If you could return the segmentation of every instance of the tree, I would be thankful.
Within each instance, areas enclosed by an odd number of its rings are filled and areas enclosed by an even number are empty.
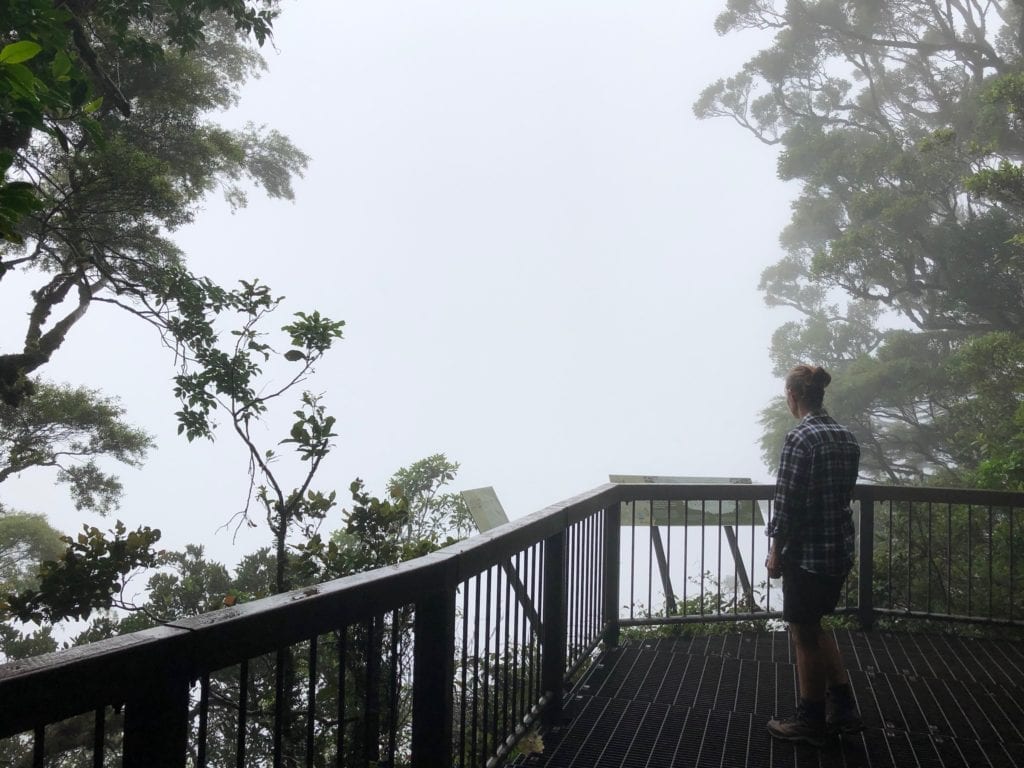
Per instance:
[[[468,506],[460,494],[442,491],[457,475],[459,464],[451,461],[443,454],[434,454],[398,470],[388,482],[388,491],[392,497],[405,499],[409,508],[409,522],[403,538],[427,540],[439,543],[451,538],[460,539],[470,536],[476,528]]]
[[[308,537],[335,503],[336,494],[317,491],[310,486],[333,445],[335,418],[327,414],[320,396],[304,390],[288,436],[277,445],[293,447],[302,468],[296,485],[289,490],[280,470],[278,449],[259,445],[252,427],[264,418],[273,403],[288,395],[310,375],[321,358],[342,335],[343,321],[334,321],[317,313],[296,313],[294,321],[280,328],[290,349],[280,354],[269,341],[260,324],[283,300],[272,296],[267,286],[242,281],[242,288],[228,293],[206,283],[200,303],[190,302],[169,325],[177,343],[188,352],[176,381],[175,392],[180,401],[178,434],[184,433],[189,441],[199,438],[213,438],[215,412],[227,414],[231,429],[248,454],[249,494],[243,509],[236,516],[237,524],[256,525],[250,514],[250,503],[255,499],[273,536],[277,568],[275,592],[289,590],[288,537],[296,530]],[[265,364],[278,357],[294,371],[276,386],[262,380]],[[240,326],[231,332],[232,340],[225,344],[214,330],[217,319],[226,313],[237,316]]]
[[[16,407],[33,390],[28,376],[47,363],[94,301],[111,302],[165,330],[181,304],[194,301],[200,280],[184,268],[184,257],[168,235],[194,217],[199,202],[219,187],[236,207],[246,204],[245,183],[255,183],[272,197],[292,198],[291,178],[304,170],[307,159],[284,135],[256,125],[235,131],[222,128],[208,116],[236,103],[240,86],[264,64],[249,42],[250,33],[263,42],[277,8],[271,1],[253,4],[231,0],[191,0],[187,2],[51,4],[40,0],[7,0],[3,5],[17,41],[0,50],[0,152],[5,175],[0,204],[14,194],[16,210],[0,211],[0,223],[8,222],[6,242],[0,241],[0,280],[11,271],[27,272],[40,280],[31,298],[23,348],[0,353],[0,399]]]
[[[60,532],[51,527],[42,514],[8,513],[0,516],[0,594],[25,589],[34,585],[37,579],[36,569],[41,561],[56,560],[63,552],[64,548]]]
[[[66,151],[75,132],[86,132],[97,138],[102,133],[92,117],[105,100],[127,116],[134,107],[102,55],[111,48],[132,51],[156,59],[164,54],[165,45],[155,43],[139,30],[146,28],[157,29],[168,46],[190,51],[205,39],[210,14],[226,15],[242,33],[250,34],[261,44],[270,36],[272,23],[278,12],[274,2],[249,3],[230,0],[211,0],[164,3],[121,2],[53,3],[42,0],[4,0],[0,5],[0,18],[4,19],[4,32],[13,39],[0,49],[0,240],[21,241],[18,226],[21,217],[42,205],[31,183],[7,178],[16,158],[41,133],[56,139]]]
[[[694,107],[698,117],[728,117],[779,152],[779,177],[803,184],[781,241],[787,255],[763,273],[761,287],[769,304],[794,309],[803,318],[783,325],[773,339],[772,357],[779,375],[798,360],[813,359],[839,373],[829,399],[834,413],[853,427],[864,447],[864,474],[897,482],[990,482],[994,476],[976,471],[994,459],[993,446],[1002,445],[1020,402],[1009,392],[1024,362],[1018,342],[1024,329],[1024,216],[1020,166],[1024,142],[1020,121],[1022,18],[1020,3],[924,3],[908,0],[817,0],[731,0],[715,24],[721,34],[751,29],[774,32],[772,44],[752,57],[738,74],[707,87]],[[774,462],[783,419],[778,401],[764,411],[766,460]]]
[[[333,764],[337,743],[332,732],[336,722],[339,677],[344,680],[347,718],[345,743],[350,757],[382,753],[389,746],[366,741],[362,718],[396,716],[398,731],[408,737],[411,709],[409,690],[401,690],[395,706],[381,707],[381,716],[366,709],[369,701],[390,703],[392,678],[407,683],[411,665],[412,611],[406,608],[377,618],[373,623],[350,627],[344,635],[323,637],[318,648],[315,765]],[[341,526],[321,540],[320,534],[300,532],[294,548],[300,556],[287,558],[287,583],[300,587],[416,557],[451,541],[451,533],[459,526],[458,505],[451,506],[453,519],[441,520],[436,506],[417,502],[414,513],[406,495],[379,498],[368,493],[360,480],[352,484],[352,504],[333,520]],[[232,571],[207,558],[201,546],[189,546],[182,552],[163,553],[158,568],[150,573],[142,604],[122,604],[128,614],[93,613],[89,626],[72,641],[77,645],[267,596],[277,591],[279,570],[274,546],[244,556]],[[306,756],[301,716],[308,704],[304,688],[293,681],[308,679],[306,647],[250,660],[248,748],[252,754],[272,754],[278,671],[286,671],[282,689],[289,703],[284,718],[284,753],[300,761]],[[208,763],[223,766],[234,763],[239,700],[238,669],[232,667],[209,675]],[[458,465],[439,453],[397,471],[387,486],[395,491],[401,479],[433,477],[432,481],[417,486],[420,499],[444,499],[443,488],[454,480]],[[41,632],[21,636],[10,625],[0,625],[0,643],[12,659],[57,648],[48,623]],[[93,723],[87,720],[68,721],[53,749],[62,753],[75,766],[74,749],[92,744]],[[10,765],[31,764],[31,745],[0,743],[0,754]],[[375,675],[368,676],[370,642],[379,650],[374,659]],[[426,531],[423,538],[405,535],[410,531]],[[120,738],[115,726],[111,738]],[[39,616],[44,621],[57,613]]]
[[[35,394],[18,408],[0,403],[0,483],[25,471],[55,469],[57,482],[67,484],[76,508],[106,514],[118,506],[122,493],[122,484],[116,476],[105,471],[99,465],[97,459],[107,457],[133,467],[141,464],[153,443],[150,436],[124,419],[124,410],[116,399],[103,396],[100,392],[87,388],[34,382]]]
[[[110,540],[98,528],[87,526],[77,539],[68,538],[51,526],[43,515],[4,510],[0,505],[0,618],[19,613],[23,620],[73,616],[83,618],[96,609],[104,609],[123,602],[121,597],[135,569],[156,562],[157,555],[152,548],[161,535],[145,526],[129,533],[118,520]],[[0,482],[24,471],[57,469],[56,481],[67,484],[76,508],[106,514],[118,506],[123,491],[119,479],[101,468],[96,459],[113,458],[133,467],[140,464],[152,442],[146,433],[123,420],[124,412],[118,402],[93,390],[39,382],[35,394],[18,408],[0,403]],[[0,631],[0,656],[9,658],[56,649],[49,625],[26,635],[5,623]]]

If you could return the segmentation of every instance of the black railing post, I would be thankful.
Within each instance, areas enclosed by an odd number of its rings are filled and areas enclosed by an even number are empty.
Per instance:
[[[620,629],[619,618],[620,541],[621,515],[621,503],[617,502],[605,508],[604,513],[603,594],[604,598],[603,613],[603,640],[606,647],[610,648],[618,646]]]
[[[453,684],[455,673],[456,600],[454,588],[446,588],[430,594],[416,602],[414,624],[413,697],[411,748],[412,768],[450,768],[452,763],[453,706]]]
[[[858,564],[858,615],[861,626],[864,630],[870,630],[874,623],[873,587],[874,523],[874,486],[859,486],[860,514]]]
[[[565,553],[566,549],[566,530],[545,539],[543,570],[543,622],[544,632],[542,644],[541,677],[542,688],[548,700],[543,713],[543,723],[549,726],[560,722],[562,713],[564,680],[567,658],[566,644],[567,618],[566,586],[567,578]]]
[[[125,703],[123,733],[123,768],[183,768],[186,764],[189,728],[189,679],[172,661],[158,670],[148,679],[137,681],[138,695]]]

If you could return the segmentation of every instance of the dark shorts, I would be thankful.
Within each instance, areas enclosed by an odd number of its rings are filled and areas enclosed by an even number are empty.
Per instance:
[[[846,580],[846,575],[835,576],[808,572],[796,566],[785,566],[783,574],[783,618],[787,623],[804,624],[817,624],[823,616],[833,613]]]

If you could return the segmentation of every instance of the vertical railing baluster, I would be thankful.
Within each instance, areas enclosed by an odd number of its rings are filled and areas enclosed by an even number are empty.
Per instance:
[[[544,540],[543,588],[543,614],[544,636],[541,649],[541,687],[548,700],[543,719],[546,725],[550,726],[560,721],[562,716],[564,679],[566,668],[566,533],[564,529]]]
[[[603,581],[601,577],[600,566],[601,557],[603,553],[603,512],[596,512],[590,516],[591,539],[590,556],[591,569],[590,586],[590,642],[602,636],[603,630],[601,619],[601,613],[603,601]]]
[[[578,569],[575,589],[570,593],[575,603],[575,614],[573,622],[575,629],[575,642],[571,662],[574,663],[582,654],[582,649],[587,645],[586,626],[587,553],[586,518],[574,526],[576,533],[576,548],[568,566],[570,571]]]
[[[582,654],[582,650],[586,644],[586,601],[585,597],[587,588],[587,551],[586,518],[574,525],[576,545],[570,553],[567,568],[570,574],[575,573],[575,586],[567,593],[573,604],[573,609],[571,613],[571,621],[574,628],[574,641],[571,645],[572,652],[567,664],[570,668]]]
[[[617,502],[612,504],[604,510],[604,535],[603,560],[604,602],[603,609],[604,641],[607,648],[618,647],[620,630],[619,611],[620,548],[621,522],[621,503]]]
[[[347,689],[346,681],[347,677],[346,672],[347,640],[348,626],[338,629],[336,637],[336,648],[338,663],[337,677],[338,699],[336,706],[337,718],[336,745],[336,768],[344,768],[345,762],[345,733],[347,709],[346,703]]]
[[[459,768],[465,768],[467,728],[466,715],[467,717],[468,673],[469,599],[470,580],[466,580],[462,585],[462,642],[461,665],[460,712],[459,749],[457,757]]]
[[[700,614],[703,618],[705,614],[705,583],[706,561],[705,557],[706,553],[706,500],[701,499],[701,557],[700,580]]]
[[[189,728],[190,676],[183,666],[181,658],[170,657],[146,679],[137,680],[137,697],[126,702],[124,712],[123,768],[183,768],[186,763]]]
[[[739,594],[740,588],[738,555],[740,551],[739,539],[740,525],[740,515],[741,501],[737,498],[734,502],[735,524],[733,528],[734,532],[730,540],[730,551],[732,555],[733,567],[733,614],[739,614]]]
[[[1009,613],[1008,617],[1010,621],[1014,620],[1015,597],[1014,594],[1014,580],[1015,576],[1014,571],[1014,519],[1016,511],[1016,507],[1010,506],[1008,509],[1009,547]]]
[[[968,570],[967,575],[968,579],[967,590],[968,599],[967,612],[967,616],[973,616],[973,583],[974,579],[973,556],[973,505],[968,505]]]
[[[932,611],[932,575],[934,559],[933,550],[933,506],[931,502],[927,502],[927,509],[928,518],[927,541],[927,591],[926,610],[930,615]]]
[[[400,655],[401,627],[404,620],[404,610],[399,607],[391,611],[390,668],[389,672],[388,731],[388,764],[394,766],[397,747],[397,735],[399,724],[400,668]]]
[[[502,729],[504,736],[509,736],[510,707],[514,708],[515,704],[514,693],[514,678],[510,681],[513,660],[510,656],[510,622],[513,612],[512,592],[511,588],[512,574],[507,574],[505,581],[505,616],[502,671],[504,679],[503,694]],[[509,568],[513,567],[509,559]],[[512,690],[508,687],[512,684]]]
[[[767,573],[767,559],[766,561],[766,595],[765,608],[766,612],[771,612],[772,583]],[[769,530],[770,528],[774,510],[774,498],[769,498],[767,505],[767,514],[766,525]],[[770,551],[771,541],[769,538],[766,545],[766,551]],[[752,562],[752,573],[754,567]]]
[[[531,561],[531,593],[534,597],[537,609],[537,615],[541,617],[541,623],[531,637],[531,658],[530,669],[531,699],[535,704],[540,701],[542,694],[541,657],[544,634],[543,573],[542,566],[544,555],[544,542],[542,541],[534,545]]]
[[[667,524],[666,547],[666,582],[673,583],[671,577],[672,571],[671,567],[672,559],[672,531],[673,527],[672,520],[672,499],[666,500],[666,520]],[[665,607],[666,615],[677,613],[675,602],[675,596],[673,591],[671,603],[667,598]]]
[[[636,557],[636,504],[635,500],[630,500],[631,516],[631,540],[630,563],[630,601],[629,616],[631,620],[635,618],[635,579]]]
[[[648,586],[647,605],[647,619],[653,618],[652,610],[653,606],[653,570],[655,557],[654,552],[655,521],[654,510],[654,499],[649,499],[647,503],[649,511],[648,534],[649,545],[648,558],[648,567],[647,582]]]
[[[486,573],[486,588],[484,612],[484,649],[483,664],[484,668],[483,681],[483,700],[482,723],[483,749],[482,756],[486,758],[491,754],[488,738],[490,734],[490,677],[492,668],[490,657],[490,640],[492,589],[492,576],[493,568],[489,568]]]
[[[197,768],[204,768],[206,764],[207,754],[209,695],[209,674],[203,674],[200,679],[199,722],[197,737]],[[101,761],[96,768],[103,768]],[[97,728],[101,727],[98,722]]]
[[[754,533],[754,522],[757,518],[755,511],[761,512],[761,500],[755,499],[751,504],[751,559],[747,561],[751,564],[751,581],[750,608],[752,612],[758,609],[758,605],[754,598],[754,587],[757,583],[754,578],[754,570],[758,565],[757,560],[754,559],[754,540],[757,538]],[[850,596],[848,587],[846,599],[847,608],[850,606]],[[769,581],[767,572],[765,575],[765,582]],[[847,585],[850,585],[848,580]]]
[[[717,534],[717,571],[716,578],[717,582],[716,587],[717,594],[714,614],[717,615],[721,613],[722,605],[722,537],[723,533],[722,516],[722,510],[723,502],[720,498],[717,503],[718,507]]]
[[[249,664],[248,659],[243,659],[240,664],[239,677],[239,699],[238,728],[236,736],[236,768],[244,768],[246,761],[246,734],[248,722]]]
[[[93,768],[103,768],[105,754],[105,707],[101,707],[96,710],[95,715],[93,741]],[[200,743],[198,768],[205,766],[205,744],[202,739]],[[205,733],[203,721],[205,717],[201,707],[201,722],[200,729],[201,733]]]
[[[529,623],[529,616],[524,605],[522,623],[519,630],[520,652],[519,658],[522,668],[519,674],[519,696],[522,714],[528,712],[533,703],[528,699],[528,663],[527,659],[529,634],[531,630]],[[530,569],[530,555],[533,550],[531,546],[522,551],[522,570],[524,585],[529,584],[528,574]],[[534,593],[529,587],[524,587],[524,593],[530,605],[534,604]],[[532,628],[535,632],[537,628]]]
[[[502,600],[502,584],[505,577],[501,568],[494,568],[495,577],[494,601],[495,605],[494,630],[494,656],[493,675],[494,679],[493,700],[493,724],[491,728],[492,738],[492,752],[497,749],[500,742],[500,729],[502,684],[501,684],[504,661],[501,657],[501,637],[503,609]]]
[[[576,540],[577,529],[573,526],[568,526],[565,533],[565,552],[566,574],[565,578],[566,628],[567,666],[572,660],[572,652],[575,645],[576,634],[575,619],[575,609],[577,600],[576,573],[574,567],[576,563],[575,555],[577,551]]]
[[[364,701],[363,743],[362,758],[364,768],[379,762],[380,742],[380,644],[380,626],[383,622],[383,616],[371,616],[366,623],[366,644],[365,648],[366,660],[366,687]]]
[[[514,734],[524,709],[524,699],[520,694],[521,688],[519,663],[520,653],[519,639],[521,634],[520,623],[520,595],[525,596],[525,589],[517,591],[517,598],[511,605],[513,612],[512,631],[511,662],[512,666],[511,713],[510,720]],[[518,580],[522,585],[521,552],[516,552],[514,556],[512,566]],[[525,614],[522,620],[525,621]]]
[[[473,700],[471,730],[471,760],[475,762],[478,757],[477,747],[480,728],[480,699],[479,694],[480,690],[480,650],[479,646],[480,634],[480,619],[481,575],[477,574],[474,578],[474,647]]]
[[[579,630],[578,648],[573,661],[582,656],[585,648],[589,645],[591,638],[590,624],[592,615],[591,609],[592,587],[591,537],[590,516],[580,522],[580,556],[582,560],[581,566],[580,589],[579,601],[580,605],[578,618]]]
[[[411,743],[412,751],[412,768],[446,768],[452,765],[453,682],[454,677],[456,602],[454,577],[451,584],[420,599],[415,604],[413,663],[413,709]]]
[[[993,594],[994,590],[993,563],[994,556],[993,543],[993,507],[989,504],[988,511],[988,617],[991,621],[993,617]]]
[[[316,705],[316,693],[318,670],[318,638],[314,635],[309,642],[308,667],[309,680],[307,700],[306,746],[306,761],[307,768],[312,768],[315,751],[315,727]]]
[[[952,550],[952,504],[947,502],[947,508],[946,531],[947,535],[946,558],[946,600],[945,611],[946,615],[950,615],[952,611],[952,584],[951,580],[953,555]]]
[[[887,536],[888,548],[887,589],[888,603],[887,607],[891,610],[894,606],[892,582],[893,568],[893,526],[894,522],[893,503],[890,499],[888,503],[888,532]]]
[[[581,549],[583,574],[581,578],[581,614],[580,621],[581,625],[580,652],[589,645],[591,637],[592,619],[592,600],[593,594],[592,583],[592,564],[591,555],[592,539],[590,523],[592,519],[588,516],[581,523],[582,544]]]
[[[33,768],[44,768],[45,762],[45,726],[38,726],[34,729],[33,738]]]
[[[288,705],[285,694],[289,649],[278,649],[275,655],[275,696],[273,730],[273,768],[280,768],[283,761],[283,740],[286,723],[286,709]]]
[[[912,593],[912,567],[914,556],[912,520],[913,506],[913,502],[909,501],[907,505],[907,579],[906,610],[913,610]]]
[[[688,535],[689,527],[688,523],[689,513],[689,500],[684,498],[682,502],[683,508],[683,533],[684,539],[683,562],[683,573],[682,578],[683,588],[682,599],[683,603],[682,614],[686,615],[688,612],[687,596],[688,584],[688,567],[689,563],[688,546]]]
[[[861,627],[869,631],[874,625],[874,597],[873,590],[874,568],[874,531],[875,527],[874,500],[874,488],[870,486],[860,486],[860,536],[858,556],[858,616]]]

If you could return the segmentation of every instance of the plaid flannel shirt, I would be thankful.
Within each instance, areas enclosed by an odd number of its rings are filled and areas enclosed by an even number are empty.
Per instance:
[[[770,537],[778,537],[784,545],[781,554],[784,560],[811,572],[836,575],[845,573],[852,567],[854,552],[854,530],[850,502],[859,467],[860,448],[853,434],[835,421],[822,409],[807,414],[801,422],[787,434],[781,456],[774,502],[774,513],[765,533]]]

